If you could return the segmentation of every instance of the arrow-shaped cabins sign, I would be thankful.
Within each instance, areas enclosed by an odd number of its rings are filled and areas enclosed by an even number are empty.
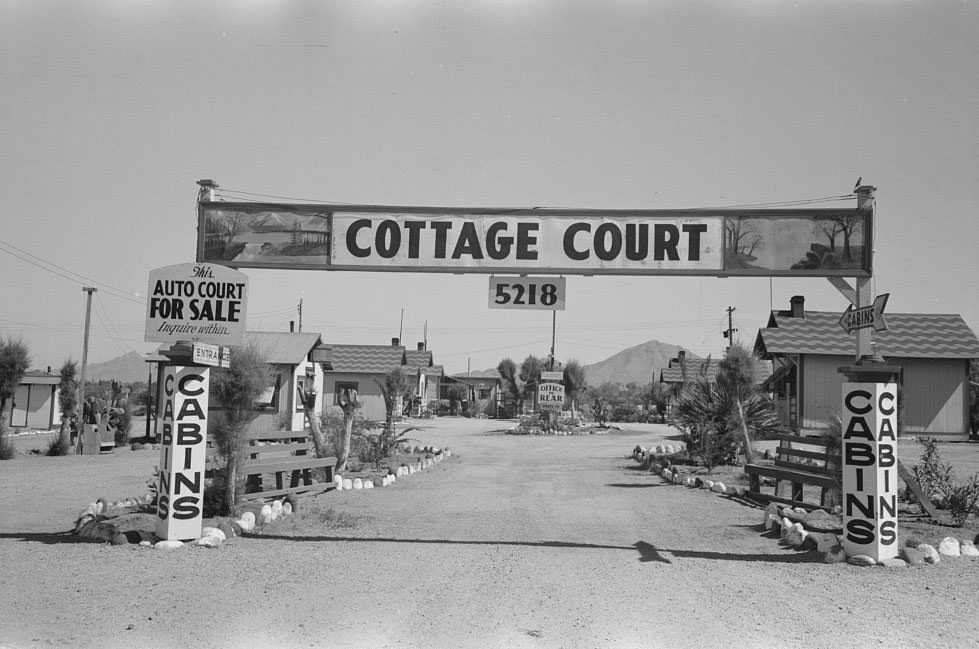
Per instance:
[[[889,329],[883,312],[889,297],[889,292],[876,297],[872,305],[856,308],[851,304],[841,316],[839,324],[848,334],[857,329],[872,328],[876,331],[883,331]]]

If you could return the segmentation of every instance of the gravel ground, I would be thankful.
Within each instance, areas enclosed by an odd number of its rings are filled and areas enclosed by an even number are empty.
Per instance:
[[[215,550],[189,547],[170,552],[79,542],[65,533],[81,506],[101,495],[111,500],[142,492],[159,454],[121,449],[108,456],[55,458],[21,456],[0,467],[0,648],[64,646],[71,647],[413,647],[491,648],[666,647],[975,647],[979,639],[975,602],[979,561],[961,558],[922,568],[888,569],[822,564],[818,555],[785,548],[759,531],[763,510],[699,490],[667,485],[626,458],[635,444],[667,439],[672,431],[662,426],[590,436],[534,437],[503,435],[499,421],[448,418],[411,423],[425,428],[412,434],[421,444],[452,447],[452,458],[386,489],[333,493],[302,501],[300,516],[270,526],[259,536],[236,539]],[[326,513],[330,509],[355,523],[350,527],[336,527]]]

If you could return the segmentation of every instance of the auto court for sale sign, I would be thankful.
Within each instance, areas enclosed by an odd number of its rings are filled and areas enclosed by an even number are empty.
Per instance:
[[[162,399],[159,423],[162,431],[161,450],[157,489],[158,493],[156,536],[166,540],[187,540],[199,537],[202,527],[204,482],[210,365],[227,366],[230,362],[226,346],[241,344],[244,336],[248,281],[243,273],[223,266],[207,264],[178,264],[152,270],[149,275],[145,336],[146,341],[169,343],[194,342],[194,357],[167,365],[161,378]],[[206,355],[212,350],[214,359]]]
[[[145,341],[169,343],[189,341],[222,345],[236,345],[241,343],[245,332],[245,319],[248,285],[248,277],[242,272],[221,265],[188,263],[168,266],[152,270],[149,275],[145,329]]]

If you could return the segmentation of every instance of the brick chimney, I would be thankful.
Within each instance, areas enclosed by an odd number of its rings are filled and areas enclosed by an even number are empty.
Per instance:
[[[418,342],[417,345],[417,350],[419,351],[423,351],[426,349],[425,342]]]
[[[400,339],[394,336],[391,340],[391,345],[394,346],[399,346],[400,344]]]
[[[796,318],[805,318],[805,296],[797,295],[790,298],[790,307],[791,317]]]

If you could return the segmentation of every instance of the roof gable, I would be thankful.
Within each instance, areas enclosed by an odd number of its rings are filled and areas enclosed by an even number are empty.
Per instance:
[[[979,341],[959,314],[886,314],[889,330],[874,333],[875,353],[886,357],[965,359],[979,357]],[[755,349],[766,355],[790,354],[837,355],[854,355],[856,346],[854,335],[846,333],[839,324],[840,313],[806,311],[805,317],[793,317],[776,312],[772,313],[769,327],[759,331]]]
[[[254,344],[266,363],[273,364],[299,365],[305,360],[310,351],[320,343],[320,333],[272,332],[246,332],[245,336],[246,342]]]

